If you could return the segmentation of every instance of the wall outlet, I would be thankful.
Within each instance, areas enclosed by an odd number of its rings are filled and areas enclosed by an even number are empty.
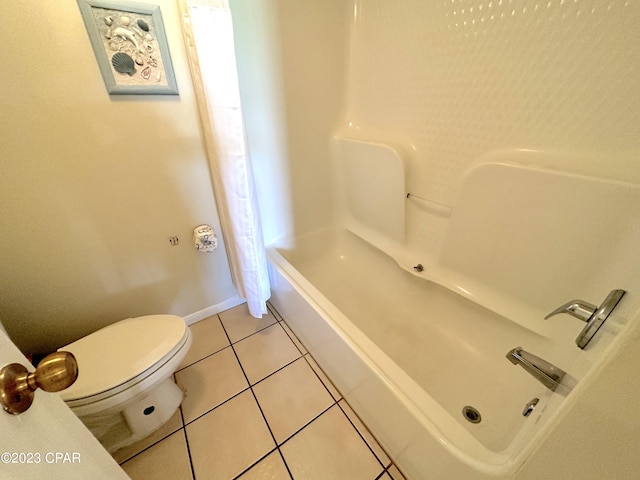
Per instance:
[[[170,238],[169,236],[169,241],[172,246],[176,246],[179,244],[179,240],[178,236],[171,236]]]

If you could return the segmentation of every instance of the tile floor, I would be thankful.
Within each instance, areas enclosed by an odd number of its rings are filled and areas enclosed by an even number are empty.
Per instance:
[[[180,409],[169,422],[149,438],[115,453],[114,457],[133,480],[273,479],[318,480],[404,480],[403,476],[353,412],[271,305],[270,313],[259,320],[250,316],[244,304],[190,326],[194,339],[191,348],[174,378],[186,391],[186,397]]]

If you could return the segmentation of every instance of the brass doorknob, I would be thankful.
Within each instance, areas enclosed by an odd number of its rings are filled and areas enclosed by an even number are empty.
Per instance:
[[[39,388],[48,392],[55,392],[65,389],[74,383],[78,375],[78,366],[75,358],[71,352],[58,351],[49,355],[40,362],[35,372],[30,372],[23,365],[16,363],[9,364],[0,369],[0,402],[4,410],[15,415],[22,413],[30,407],[33,401],[35,391]]]

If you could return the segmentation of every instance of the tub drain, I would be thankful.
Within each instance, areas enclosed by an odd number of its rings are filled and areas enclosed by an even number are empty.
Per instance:
[[[471,406],[465,406],[462,410],[463,415],[466,420],[472,423],[476,424],[481,422],[481,415],[479,411],[473,407]]]

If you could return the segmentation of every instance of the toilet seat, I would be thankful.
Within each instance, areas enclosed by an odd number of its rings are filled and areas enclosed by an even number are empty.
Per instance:
[[[177,367],[190,345],[191,337],[190,331],[181,317],[173,315],[150,315],[123,320],[108,326],[59,349],[73,353],[78,363],[79,369],[78,379],[71,387],[60,392],[60,396],[71,408],[88,407],[92,404],[105,401],[128,389],[128,396],[144,391],[148,383],[154,383],[150,377],[156,373],[169,377]],[[113,404],[120,403],[115,398]]]

